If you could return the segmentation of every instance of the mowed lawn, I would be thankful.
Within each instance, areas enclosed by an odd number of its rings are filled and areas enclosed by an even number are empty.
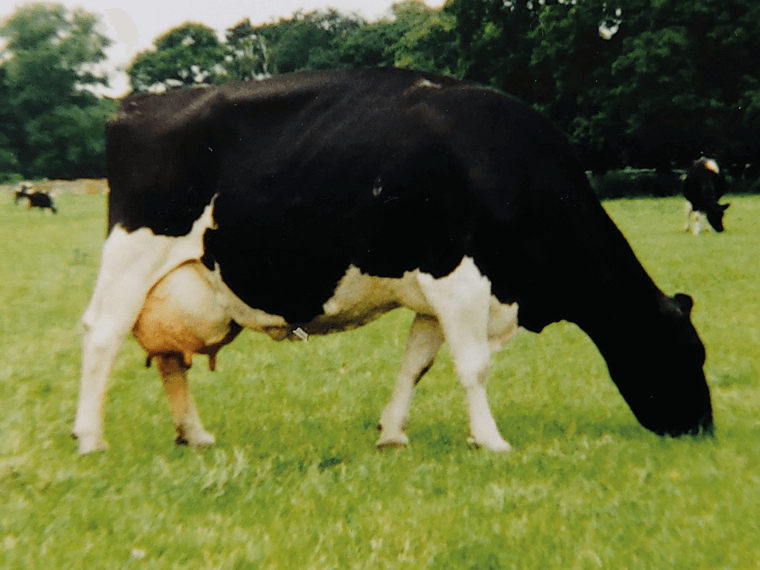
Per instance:
[[[144,369],[145,355],[132,339],[126,343],[112,375],[105,413],[109,452],[79,458],[70,436],[78,397],[80,348],[77,325],[94,285],[105,228],[104,196],[59,196],[59,215],[16,208],[10,196],[1,195],[0,206],[0,568],[227,569],[617,569],[758,569],[760,560],[760,197],[730,197],[726,234],[684,234],[682,199],[622,200],[605,204],[652,276],[667,293],[687,292],[695,298],[694,320],[708,351],[706,371],[712,391],[717,429],[715,438],[661,438],[641,428],[617,392],[593,344],[575,327],[562,322],[537,335],[523,332],[496,357],[488,387],[498,425],[515,450],[503,456],[469,447],[463,394],[445,349],[416,392],[408,429],[410,448],[377,452],[375,425],[393,389],[412,314],[399,310],[358,331],[296,343],[280,343],[247,332],[220,353],[217,372],[209,373],[205,357],[196,357],[190,380],[205,427],[217,437],[217,445],[201,451],[175,446],[171,415],[155,368]]]

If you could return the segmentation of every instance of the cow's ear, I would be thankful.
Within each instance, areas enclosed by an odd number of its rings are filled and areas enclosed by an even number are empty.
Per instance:
[[[730,206],[730,203],[726,203],[728,204],[721,204],[720,206],[723,211],[727,210]]]
[[[694,304],[692,298],[688,295],[680,293],[677,293],[672,299],[683,314],[690,318],[692,309]]]

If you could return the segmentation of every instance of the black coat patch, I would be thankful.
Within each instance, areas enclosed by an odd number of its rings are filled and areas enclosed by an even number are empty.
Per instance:
[[[438,277],[449,274],[467,254],[491,280],[494,292],[502,302],[520,302],[520,324],[537,331],[551,322],[570,317],[591,280],[605,279],[605,260],[630,258],[628,269],[635,280],[649,282],[626,243],[598,203],[565,138],[550,123],[527,106],[496,91],[442,77],[390,68],[298,74],[220,87],[127,98],[109,127],[107,151],[111,190],[109,222],[131,230],[145,226],[163,235],[184,235],[216,194],[214,216],[217,228],[206,232],[204,264],[219,265],[224,281],[247,305],[302,323],[316,317],[351,263],[374,276],[399,277],[406,271],[418,269]],[[422,89],[413,87],[425,79],[441,87]]]

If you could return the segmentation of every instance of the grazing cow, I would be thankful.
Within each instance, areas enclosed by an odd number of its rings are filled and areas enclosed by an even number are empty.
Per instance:
[[[28,199],[27,210],[35,207],[41,210],[48,208],[55,214],[57,211],[50,195],[42,191],[29,192],[30,188],[27,184],[23,184],[20,189],[15,192],[15,198],[14,203],[17,205],[20,200],[24,198]]]
[[[693,162],[686,174],[683,184],[683,192],[687,202],[687,220],[685,231],[693,231],[694,235],[698,235],[702,230],[701,219],[702,214],[706,216],[708,223],[707,229],[713,228],[716,232],[724,231],[723,219],[725,211],[731,204],[719,204],[718,201],[725,192],[725,177],[722,173],[717,162],[713,159],[703,157]],[[694,225],[692,230],[691,223],[691,217],[694,213]]]
[[[159,367],[180,442],[203,447],[215,440],[201,425],[186,379],[194,354],[208,354],[213,369],[217,352],[243,328],[262,332],[279,341],[354,329],[399,306],[416,312],[395,390],[380,419],[380,447],[407,444],[405,429],[413,388],[432,364],[441,345],[447,342],[466,396],[471,443],[493,450],[508,451],[487,403],[486,380],[491,356],[522,327],[535,332],[560,319],[577,323],[597,344],[621,393],[640,422],[658,435],[712,432],[711,398],[703,371],[705,350],[690,320],[692,301],[687,295],[665,296],[650,278],[593,193],[566,139],[545,119],[525,105],[494,90],[428,74],[389,68],[303,73],[220,87],[130,96],[107,126],[107,166],[110,188],[109,231],[93,296],[82,318],[83,368],[74,433],[82,453],[103,449],[102,411],[108,375],[123,340],[131,331]]]

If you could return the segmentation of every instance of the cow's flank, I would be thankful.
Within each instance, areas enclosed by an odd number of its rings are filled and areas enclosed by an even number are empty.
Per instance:
[[[695,433],[713,428],[710,396],[703,372],[704,348],[690,320],[691,299],[684,295],[668,298],[655,286],[595,197],[566,139],[538,113],[497,91],[429,74],[391,68],[303,73],[213,88],[128,97],[108,126],[106,152],[109,181],[109,229],[95,291],[83,318],[83,365],[79,404],[74,429],[82,453],[105,448],[102,432],[102,409],[108,376],[123,339],[132,331],[158,366],[171,406],[180,442],[208,446],[214,439],[202,426],[188,389],[187,374],[195,354],[215,355],[242,327],[262,332],[279,341],[354,329],[399,306],[416,312],[395,389],[381,417],[379,447],[407,444],[405,429],[413,389],[432,364],[441,345],[448,342],[456,371],[465,390],[471,442],[491,450],[508,451],[487,402],[485,385],[491,357],[522,327],[535,332],[560,319],[577,323],[597,344],[622,395],[643,425],[659,434]]]

